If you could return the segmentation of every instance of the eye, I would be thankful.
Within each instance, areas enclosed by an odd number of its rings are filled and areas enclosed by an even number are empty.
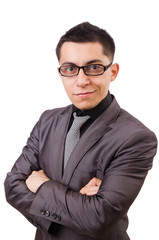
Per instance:
[[[60,73],[64,76],[72,76],[76,75],[78,71],[78,67],[70,65],[64,65],[66,66],[61,66],[60,69]]]
[[[71,65],[67,66],[64,66],[62,67],[65,72],[69,73],[76,72],[77,71],[77,67],[76,66],[72,66]]]
[[[99,68],[99,66],[97,65],[90,65],[90,69],[95,70]]]
[[[85,67],[85,72],[88,76],[89,75],[95,76],[100,75],[104,73],[104,69],[103,65],[99,64],[91,64],[86,66]]]
[[[98,71],[99,68],[100,70],[100,65],[94,64],[90,65],[88,65],[87,68],[88,71]]]
[[[71,72],[75,70],[75,67],[72,66],[68,66],[65,68],[67,72]]]
[[[93,65],[88,65],[87,67],[87,71],[92,72],[100,72],[102,70],[102,66],[97,64],[91,64]]]

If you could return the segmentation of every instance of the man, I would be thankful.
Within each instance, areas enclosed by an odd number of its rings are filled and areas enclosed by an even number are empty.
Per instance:
[[[157,143],[155,135],[139,121],[119,106],[114,96],[109,93],[109,85],[118,76],[119,65],[113,62],[115,47],[113,39],[106,31],[87,23],[82,23],[69,30],[60,40],[57,46],[56,51],[60,66],[58,70],[67,94],[73,105],[44,112],[35,126],[21,155],[7,176],[5,183],[6,197],[8,202],[17,209],[37,228],[36,239],[41,240],[47,239],[74,240],[82,239],[119,240],[128,240],[129,238],[126,232],[128,225],[127,211],[141,189],[148,171],[152,166],[153,158],[156,152]],[[76,120],[84,122],[75,130]],[[74,127],[76,134],[72,133]]]

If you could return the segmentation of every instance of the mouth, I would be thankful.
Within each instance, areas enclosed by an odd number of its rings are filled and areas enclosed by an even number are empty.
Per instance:
[[[88,92],[84,92],[76,94],[75,94],[77,97],[86,98],[92,95],[95,91],[92,91]]]

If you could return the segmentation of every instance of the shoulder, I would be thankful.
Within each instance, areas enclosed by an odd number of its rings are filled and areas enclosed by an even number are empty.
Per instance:
[[[148,138],[152,140],[152,139],[156,141],[156,137],[154,133],[142,122],[134,116],[127,111],[121,108],[115,98],[114,96],[114,101],[110,107],[109,114],[111,115],[113,111],[114,113],[113,120],[110,124],[110,126],[112,129],[114,133],[117,138],[120,138],[121,142],[129,139],[132,137],[143,139],[143,138],[147,139]]]
[[[61,119],[64,119],[63,123],[64,121],[65,123],[65,119],[71,115],[72,109],[72,105],[69,105],[65,107],[58,108],[47,110],[42,113],[40,117],[36,123],[33,128],[32,133],[35,132],[33,133],[39,134],[39,132],[49,130],[51,126],[55,125],[54,126],[56,127],[58,123],[59,123]]]
[[[116,152],[116,156],[126,156],[129,158],[134,158],[138,157],[138,159],[143,158],[151,157],[151,158],[156,154],[157,146],[157,140],[156,136],[153,131],[152,131],[146,126],[141,121],[131,114],[125,110],[121,108],[118,108],[118,111],[116,115],[115,121],[114,121],[109,125],[111,128],[109,141],[111,141],[115,147],[114,148]]]
[[[122,143],[130,143],[134,145],[138,144],[147,145],[147,143],[152,144],[156,147],[157,145],[157,139],[155,133],[152,131],[146,126],[138,119],[125,110],[124,109],[120,109],[120,111],[114,127],[116,130],[116,134],[119,134]]]
[[[72,105],[67,105],[69,106],[59,108],[51,109],[44,111],[41,115],[39,121],[44,121],[53,120],[54,118],[58,118],[60,116],[64,116],[70,112],[72,108]]]
[[[125,128],[130,129],[128,130],[135,132],[133,131],[144,130],[148,132],[151,132],[151,130],[142,122],[134,116],[125,110],[121,108],[119,114],[118,119],[117,117],[117,122],[118,124],[123,126]]]

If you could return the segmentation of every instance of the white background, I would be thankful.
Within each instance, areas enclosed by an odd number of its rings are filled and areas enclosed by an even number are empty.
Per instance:
[[[116,51],[115,62],[120,63],[120,72],[118,78],[112,84],[110,90],[116,97],[120,105],[139,119],[159,136],[159,115],[158,111],[159,95],[159,90],[158,86],[159,78],[158,74],[159,64],[158,58],[159,54],[159,24],[158,1],[152,0],[151,1],[141,0],[132,1],[126,0],[102,0],[83,0],[79,1],[71,0],[58,1],[52,0],[9,0],[0,0],[0,6],[0,114],[0,152],[1,160],[0,181],[1,235],[3,239],[7,240],[11,239],[22,240],[34,239],[35,228],[29,223],[25,219],[21,214],[6,203],[3,188],[3,183],[6,175],[21,152],[22,147],[24,146],[32,128],[44,110],[57,107],[64,106],[70,103],[65,93],[57,72],[58,63],[55,54],[55,47],[60,37],[67,30],[75,25],[84,21],[89,21],[94,24],[106,29],[116,41]],[[155,156],[154,165],[147,178],[144,186],[129,212],[130,223],[128,232],[132,240],[159,240],[159,223],[158,219],[159,211],[159,180],[158,173],[159,169],[158,156]]]

